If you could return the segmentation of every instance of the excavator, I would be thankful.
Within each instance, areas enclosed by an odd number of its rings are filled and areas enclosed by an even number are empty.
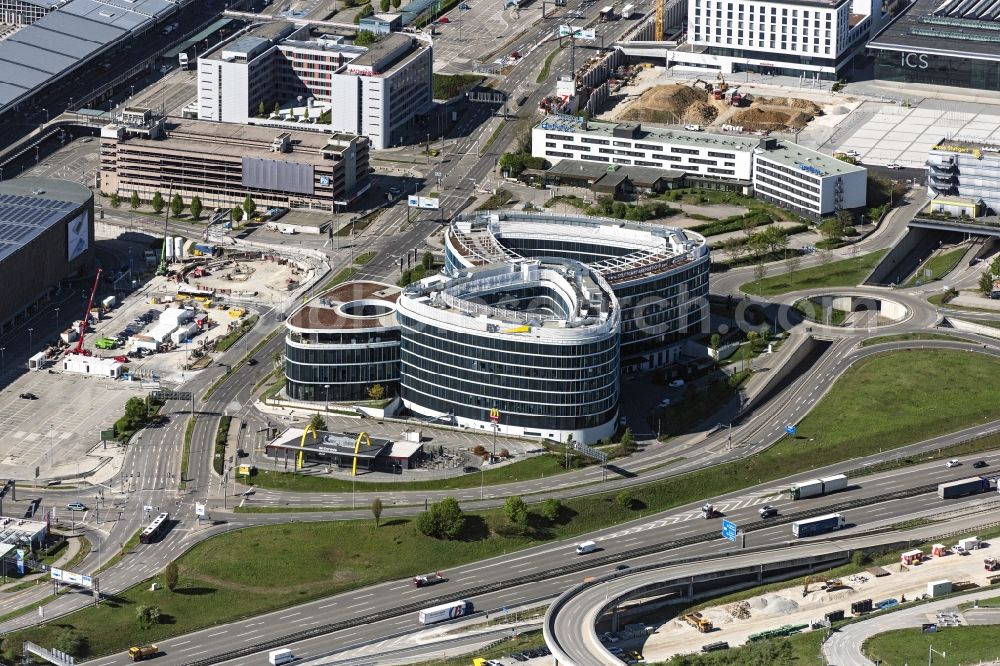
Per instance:
[[[840,579],[824,579],[818,576],[807,576],[804,582],[804,586],[802,592],[802,596],[805,597],[809,594],[809,587],[810,583],[823,581],[820,590],[830,591],[844,586]]]

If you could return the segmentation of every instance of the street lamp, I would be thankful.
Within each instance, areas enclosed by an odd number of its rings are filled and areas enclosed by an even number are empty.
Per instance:
[[[59,328],[59,315],[60,309],[61,308],[57,307],[53,309],[55,310],[57,326],[57,332]]]
[[[329,384],[325,384],[324,386],[325,390],[325,411],[329,413],[329,390],[330,386]]]
[[[28,328],[29,336],[29,353],[33,345],[33,328]]]
[[[47,109],[48,108],[44,109],[43,110],[45,114],[45,123],[47,124],[49,120],[49,113]]]
[[[933,649],[933,648],[930,644],[928,647],[928,666],[932,666],[932,659],[933,653],[943,657],[947,657],[945,652],[939,652]]]
[[[0,347],[0,375],[5,374],[5,362],[4,357],[5,347]]]

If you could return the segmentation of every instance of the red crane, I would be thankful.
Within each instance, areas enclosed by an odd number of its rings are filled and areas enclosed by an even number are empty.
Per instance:
[[[95,276],[95,280],[93,286],[84,314],[82,321],[79,340],[72,353],[76,354],[89,355],[91,353],[83,348],[86,333],[92,304],[99,284],[99,280],[102,273],[102,269],[98,268]]]

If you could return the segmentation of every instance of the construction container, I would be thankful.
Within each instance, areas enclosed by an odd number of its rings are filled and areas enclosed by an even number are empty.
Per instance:
[[[76,354],[70,354],[63,358],[63,371],[113,378],[118,378],[122,375],[123,364],[109,358],[101,358]]]
[[[851,614],[857,616],[866,613],[871,612],[873,604],[872,599],[866,599],[851,603]]]
[[[943,557],[947,552],[947,548],[942,544],[933,544],[931,551],[931,555],[934,557]]]
[[[195,322],[190,322],[180,326],[179,328],[170,334],[170,340],[176,344],[180,344],[189,340],[199,333],[200,329]]]
[[[79,337],[78,331],[71,328],[61,333],[60,337],[62,341],[68,344],[76,341]]]
[[[114,308],[117,302],[115,296],[109,296],[101,301],[101,305],[105,312],[109,311]]]
[[[951,593],[952,589],[952,585],[951,581],[945,580],[938,581],[927,582],[927,595],[933,598]]]
[[[825,614],[824,617],[827,621],[831,623],[843,620],[845,615],[844,610],[840,609],[841,610],[832,611]]]
[[[45,352],[38,352],[29,358],[28,365],[29,370],[40,370],[44,368],[46,361]]]
[[[978,537],[972,537],[959,540],[957,545],[968,551],[974,550],[979,548],[980,544]]]
[[[912,550],[901,554],[900,558],[901,560],[901,564],[909,566],[922,563],[924,553],[920,550]]]

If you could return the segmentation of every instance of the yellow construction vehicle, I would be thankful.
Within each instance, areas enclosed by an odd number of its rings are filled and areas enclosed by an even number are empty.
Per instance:
[[[158,653],[158,649],[156,645],[147,645],[143,646],[137,646],[131,647],[128,651],[128,657],[133,661],[140,661],[149,658],[155,657]]]
[[[721,72],[719,72],[716,78],[718,82],[716,89],[720,92],[724,92],[728,90],[729,86],[725,80]]]
[[[700,612],[694,612],[683,616],[682,619],[702,633],[708,633],[712,631],[714,627],[711,621],[703,617]]]
[[[811,582],[817,582],[821,579],[819,577],[807,576],[805,579],[802,594],[803,597],[807,596],[809,592],[809,586]]]

